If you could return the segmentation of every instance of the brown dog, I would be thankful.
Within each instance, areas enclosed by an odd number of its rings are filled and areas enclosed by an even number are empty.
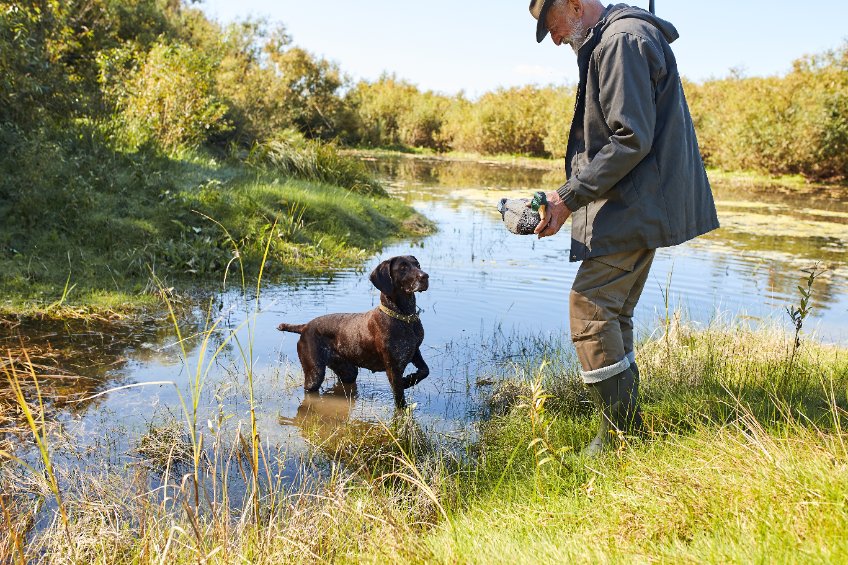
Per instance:
[[[418,383],[430,374],[419,349],[424,337],[423,326],[418,318],[414,293],[428,290],[428,274],[422,271],[416,258],[412,256],[400,256],[381,262],[370,275],[371,282],[381,293],[379,307],[364,313],[343,313],[320,316],[305,324],[297,325],[281,323],[277,330],[302,334],[296,346],[304,374],[304,389],[313,393],[321,387],[328,366],[344,384],[355,382],[360,367],[375,371],[385,371],[393,391],[396,407],[405,407],[404,390]],[[418,370],[404,378],[404,370],[410,361]]]

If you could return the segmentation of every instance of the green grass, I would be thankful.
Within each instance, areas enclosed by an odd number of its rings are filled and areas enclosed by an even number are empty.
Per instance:
[[[561,373],[544,375],[557,403],[548,413],[549,426],[543,433],[551,445],[565,449],[565,455],[539,468],[526,446],[533,440],[528,407],[518,407],[487,425],[481,448],[484,463],[460,483],[459,492],[470,492],[449,521],[431,531],[426,544],[434,562],[510,563],[607,562],[839,562],[848,558],[848,543],[840,533],[848,524],[848,447],[846,433],[848,351],[806,342],[797,367],[790,367],[791,338],[773,330],[753,332],[740,328],[713,328],[703,332],[677,327],[666,338],[644,344],[637,353],[644,381],[643,396],[649,434],[647,441],[634,440],[597,461],[585,461],[575,454],[591,438],[592,426],[581,413],[580,388],[563,383]]]
[[[52,140],[17,137],[21,147],[0,162],[6,175],[0,183],[0,195],[7,192],[12,200],[0,208],[0,219],[15,216],[15,221],[0,221],[0,268],[5,273],[0,284],[0,316],[109,317],[158,307],[156,278],[179,292],[209,287],[225,278],[240,285],[239,257],[248,280],[254,280],[262,262],[263,244],[276,221],[266,272],[266,281],[298,273],[319,274],[335,268],[357,265],[387,242],[399,237],[425,234],[433,227],[409,207],[390,198],[359,162],[338,155],[332,148],[310,143],[301,149],[288,146],[272,148],[252,166],[194,151],[167,157],[148,152],[125,154],[109,149],[95,134],[78,140],[62,138]]]
[[[684,562],[843,562],[848,554],[848,544],[842,534],[848,520],[844,494],[848,488],[844,447],[836,437],[799,429],[780,433],[767,431],[750,416],[723,430],[700,429],[687,436],[669,436],[660,441],[634,447],[619,456],[571,470],[545,475],[545,492],[540,494],[531,477],[511,482],[496,495],[483,496],[432,535],[429,544],[434,561],[480,563],[632,562],[637,561]]]

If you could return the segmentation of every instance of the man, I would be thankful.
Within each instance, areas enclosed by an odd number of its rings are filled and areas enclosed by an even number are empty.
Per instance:
[[[719,227],[715,208],[675,60],[669,44],[679,36],[673,25],[642,9],[621,4],[604,7],[598,0],[531,0],[530,12],[537,20],[536,40],[541,43],[549,32],[555,45],[569,44],[576,53],[579,71],[577,98],[565,156],[566,184],[548,194],[548,215],[534,230],[540,238],[555,235],[570,215],[572,219],[571,261],[581,261],[570,295],[570,328],[586,385],[602,416],[600,430],[584,452],[594,456],[613,442],[618,432],[638,432],[642,424],[638,402],[639,372],[633,350],[633,313],[643,289],[657,248],[679,244]]]

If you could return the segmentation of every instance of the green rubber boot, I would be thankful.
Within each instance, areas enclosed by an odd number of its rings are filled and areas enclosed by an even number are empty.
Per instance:
[[[638,368],[635,372],[629,368],[614,376],[599,382],[586,385],[589,393],[601,415],[601,421],[597,435],[581,453],[587,456],[595,456],[610,447],[617,444],[619,430],[627,435],[642,427],[641,414],[638,404]]]
[[[644,425],[642,415],[641,406],[639,403],[639,395],[640,375],[638,367],[635,361],[631,363],[630,368],[634,375],[633,395],[635,399],[635,409],[632,417],[631,430],[633,434],[640,435],[644,434]]]

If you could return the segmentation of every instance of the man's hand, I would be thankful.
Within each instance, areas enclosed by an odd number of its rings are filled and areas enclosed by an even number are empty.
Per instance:
[[[539,238],[551,236],[557,233],[571,214],[571,210],[566,206],[556,191],[546,192],[547,202],[547,211],[546,218],[541,221],[533,231]]]

